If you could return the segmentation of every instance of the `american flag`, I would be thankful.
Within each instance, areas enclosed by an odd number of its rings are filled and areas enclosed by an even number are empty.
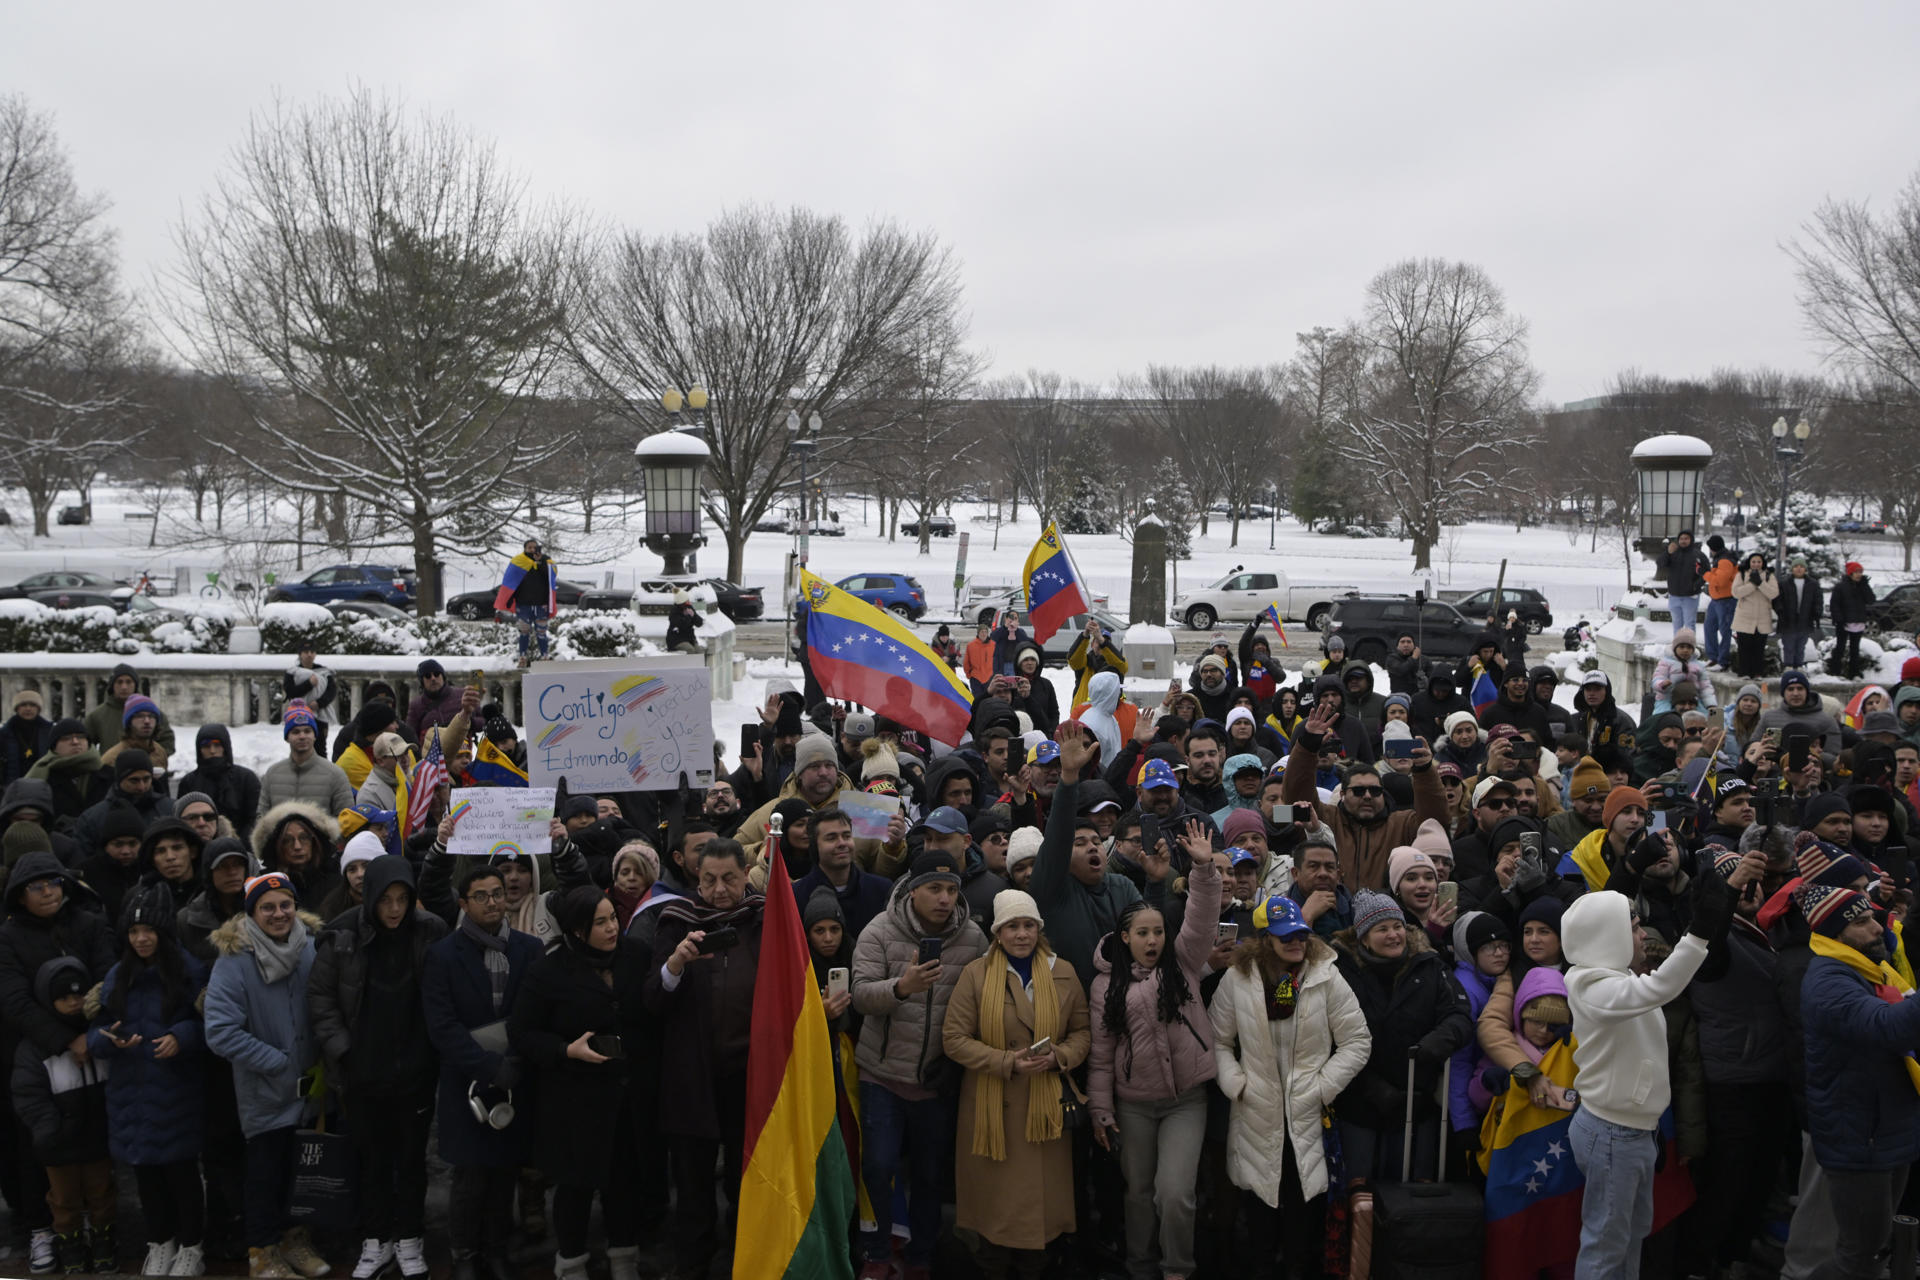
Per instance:
[[[414,770],[408,784],[408,811],[406,815],[406,835],[410,837],[420,831],[426,826],[434,795],[439,786],[450,782],[450,775],[446,767],[439,734],[434,732],[430,737],[427,748]]]

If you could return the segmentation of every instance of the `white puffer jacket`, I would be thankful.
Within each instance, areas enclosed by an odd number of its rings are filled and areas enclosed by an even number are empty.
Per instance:
[[[1285,1155],[1273,1136],[1285,1132],[1291,1141],[1305,1199],[1328,1190],[1320,1114],[1364,1067],[1371,1049],[1371,1038],[1358,1000],[1336,969],[1333,950],[1317,938],[1311,938],[1292,1017],[1271,1025],[1266,1016],[1264,982],[1250,956],[1233,966],[1218,985],[1210,1011],[1215,1034],[1216,1083],[1231,1102],[1227,1165],[1232,1182],[1278,1208]]]

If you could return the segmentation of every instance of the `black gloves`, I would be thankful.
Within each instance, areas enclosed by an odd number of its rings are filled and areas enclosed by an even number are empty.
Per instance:
[[[1482,1071],[1480,1079],[1483,1086],[1492,1095],[1496,1097],[1504,1094],[1509,1087],[1511,1080],[1509,1071],[1496,1065],[1490,1065]]]
[[[1654,864],[1667,854],[1668,850],[1664,837],[1659,833],[1644,829],[1634,837],[1626,859],[1627,866],[1638,875],[1642,875]]]
[[[1711,945],[1723,941],[1727,936],[1734,913],[1735,899],[1728,885],[1717,873],[1710,869],[1694,878],[1692,917],[1688,932]]]
[[[1425,1069],[1437,1068],[1449,1057],[1451,1051],[1444,1043],[1444,1037],[1440,1031],[1431,1032],[1417,1043],[1415,1053],[1418,1067]]]

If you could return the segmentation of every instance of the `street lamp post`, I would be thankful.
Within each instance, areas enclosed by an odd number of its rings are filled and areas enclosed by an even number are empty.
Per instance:
[[[790,448],[799,458],[800,518],[797,545],[798,564],[803,567],[808,564],[812,518],[810,508],[809,461],[817,445],[817,440],[823,424],[819,412],[810,414],[804,425],[797,410],[790,410],[785,422],[790,438]]]
[[[1275,543],[1277,524],[1278,490],[1276,481],[1271,487],[1270,502],[1270,528],[1269,551],[1275,550]]]
[[[1736,563],[1739,559],[1740,541],[1744,526],[1744,514],[1742,505],[1744,494],[1743,488],[1737,486],[1733,492],[1736,502],[1736,513],[1732,523],[1735,531],[1735,539],[1734,548]]]
[[[1803,416],[1792,426],[1791,433],[1796,445],[1786,444],[1790,429],[1783,415],[1775,420],[1771,428],[1775,456],[1781,467],[1781,485],[1777,531],[1776,572],[1785,561],[1785,543],[1789,486],[1793,467],[1804,456],[1804,445],[1810,435],[1810,422]]]

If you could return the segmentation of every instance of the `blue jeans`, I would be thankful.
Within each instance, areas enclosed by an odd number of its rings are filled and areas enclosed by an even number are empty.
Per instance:
[[[1780,634],[1783,668],[1787,670],[1804,669],[1806,648],[1813,633],[1802,631],[1784,631]]]
[[[868,1261],[883,1262],[891,1259],[893,1199],[892,1183],[904,1146],[909,1170],[908,1226],[911,1234],[903,1254],[907,1266],[930,1266],[941,1224],[943,1174],[952,1164],[956,1113],[944,1098],[908,1102],[875,1081],[860,1081],[861,1172],[876,1221],[875,1230],[860,1232],[862,1249]]]
[[[516,608],[519,634],[518,652],[521,657],[527,656],[532,641],[537,637],[539,657],[544,660],[549,654],[547,623],[549,611],[546,605],[527,606],[523,605]]]
[[[1697,596],[1686,596],[1670,595],[1669,600],[1673,631],[1675,635],[1683,629],[1696,628],[1699,612]]]
[[[1724,666],[1730,663],[1732,656],[1731,641],[1733,620],[1736,604],[1731,596],[1724,599],[1710,598],[1706,614],[1706,630],[1704,645],[1707,660]]]
[[[1574,1272],[1576,1280],[1638,1280],[1642,1244],[1651,1230],[1653,1215],[1653,1184],[1659,1148],[1657,1131],[1634,1129],[1603,1121],[1584,1108],[1576,1111],[1570,1125],[1569,1144],[1577,1165],[1585,1178],[1580,1246]]]

